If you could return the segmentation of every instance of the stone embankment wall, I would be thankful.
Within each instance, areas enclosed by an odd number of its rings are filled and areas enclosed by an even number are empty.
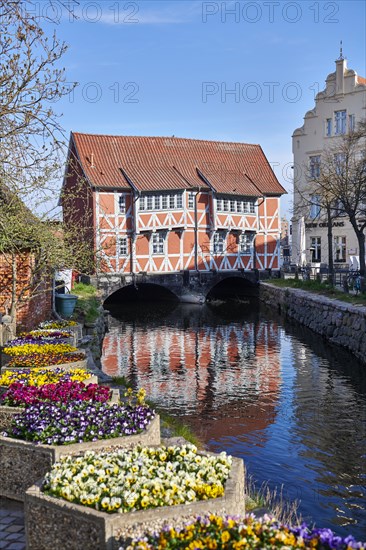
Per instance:
[[[262,282],[260,286],[260,300],[264,302],[270,307],[295,320],[319,334],[332,343],[341,346],[351,352],[362,362],[366,364],[366,307],[348,304],[344,302],[297,289],[281,288]]]

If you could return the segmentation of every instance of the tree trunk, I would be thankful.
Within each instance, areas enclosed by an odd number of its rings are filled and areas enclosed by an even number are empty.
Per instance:
[[[11,325],[15,333],[16,329],[17,315],[16,306],[17,308],[17,255],[13,252],[11,255],[11,268],[12,272],[11,289],[11,296],[10,309],[9,314],[11,318]]]
[[[327,225],[328,233],[327,231],[328,245],[328,282],[333,286],[334,278],[334,274],[333,251],[333,239],[332,222],[331,209],[329,205],[327,207]]]
[[[360,273],[362,277],[365,277],[366,270],[365,267],[365,235],[362,231],[358,231],[357,236],[359,248],[359,257],[360,269]]]

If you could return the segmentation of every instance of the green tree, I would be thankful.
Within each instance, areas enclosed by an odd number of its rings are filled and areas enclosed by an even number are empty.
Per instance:
[[[316,179],[316,185],[322,197],[329,197],[337,214],[343,213],[348,219],[355,233],[358,243],[360,269],[361,275],[365,277],[365,241],[366,219],[366,122],[362,121],[358,126],[357,130],[344,135],[322,153],[320,177]]]
[[[55,186],[59,181],[61,168],[64,162],[65,148],[64,132],[60,122],[60,115],[56,110],[59,100],[70,92],[70,85],[66,85],[64,68],[60,65],[68,46],[51,30],[50,22],[33,13],[35,3],[31,0],[0,0],[0,85],[1,89],[0,108],[0,253],[4,262],[8,263],[10,279],[5,281],[7,293],[10,297],[8,307],[10,313],[15,320],[18,306],[50,288],[55,269],[66,268],[88,271],[92,261],[92,253],[82,239],[77,226],[66,228],[62,221],[50,221],[51,214],[57,206]],[[20,274],[20,258],[23,262],[23,268]],[[65,2],[64,9],[69,5]]]

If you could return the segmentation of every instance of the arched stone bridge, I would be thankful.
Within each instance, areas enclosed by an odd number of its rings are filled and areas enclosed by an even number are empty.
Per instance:
[[[257,269],[252,271],[236,270],[234,271],[206,272],[188,271],[184,271],[177,273],[147,274],[149,273],[127,274],[100,274],[92,280],[93,284],[101,291],[101,297],[103,301],[122,289],[131,286],[137,288],[142,285],[157,285],[164,288],[172,293],[180,302],[191,303],[204,303],[210,292],[218,285],[224,281],[230,279],[236,279],[233,283],[233,295],[235,296],[235,288],[237,289],[239,284],[241,288],[247,287],[250,294],[253,295],[253,290],[257,289],[259,278]]]

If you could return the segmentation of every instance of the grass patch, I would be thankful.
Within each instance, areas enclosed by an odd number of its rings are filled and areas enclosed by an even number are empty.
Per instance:
[[[199,449],[203,449],[204,445],[197,435],[183,422],[175,417],[170,416],[166,413],[159,410],[152,404],[152,405],[157,411],[160,416],[163,428],[164,426],[172,431],[173,437],[181,437],[185,439],[189,442],[195,445]]]
[[[255,513],[256,509],[261,508],[266,510],[277,519],[287,525],[299,525],[302,523],[302,519],[298,512],[299,504],[299,500],[290,501],[283,495],[284,486],[282,485],[280,489],[269,490],[268,482],[264,482],[259,489],[257,489],[252,477],[246,475],[245,480],[246,511]]]
[[[304,281],[300,279],[272,279],[270,280],[266,280],[265,282],[281,288],[294,288],[312,292],[349,303],[354,304],[366,305],[366,294],[364,293],[356,295],[352,294],[348,294],[330,285],[329,283],[310,280]]]
[[[84,322],[91,323],[95,322],[98,317],[99,313],[100,301],[97,296],[97,289],[93,285],[81,283],[76,283],[72,289],[72,293],[78,296],[78,301],[75,310],[75,314],[77,318],[83,320]]]
[[[191,429],[191,428],[179,419],[170,415],[167,413],[159,409],[153,401],[147,400],[148,405],[152,408],[159,414],[161,422],[162,427],[171,430],[171,437],[181,437],[185,439],[194,445],[199,449],[204,449],[204,444],[199,438]]]

